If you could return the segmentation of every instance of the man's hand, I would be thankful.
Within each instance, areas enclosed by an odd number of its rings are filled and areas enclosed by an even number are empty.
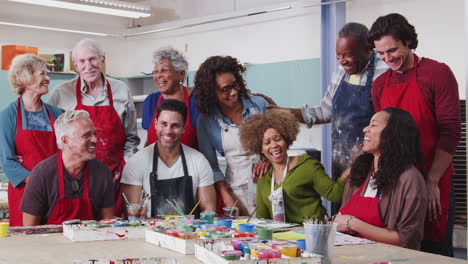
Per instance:
[[[428,209],[427,213],[430,221],[436,221],[438,217],[438,216],[442,214],[442,211],[440,203],[440,191],[438,185],[434,183],[427,183],[428,204]]]
[[[260,161],[256,163],[255,163],[253,168],[252,171],[252,178],[257,178],[262,179],[265,174],[271,166],[271,163],[268,161]]]
[[[20,163],[24,162],[23,161],[23,159],[21,155],[17,155],[13,156],[16,161]]]
[[[230,194],[224,194],[223,197],[224,206],[227,207],[234,207],[234,204],[236,203]],[[235,216],[237,218],[239,216],[240,210],[239,206],[237,204],[235,207],[237,208]]]
[[[116,169],[115,171],[114,169],[113,176],[113,183],[115,184],[120,182],[121,178],[122,175],[121,170]]]

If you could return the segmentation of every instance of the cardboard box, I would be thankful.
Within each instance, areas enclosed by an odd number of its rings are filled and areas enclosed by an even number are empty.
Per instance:
[[[15,45],[5,45],[3,46],[2,47],[2,70],[9,70],[12,61],[15,56],[28,53],[31,53],[37,55],[38,53],[38,48],[36,47],[25,46]]]
[[[87,241],[110,240],[133,239],[145,239],[145,230],[155,227],[153,226],[136,226],[114,227],[96,228],[80,225],[63,225],[63,234],[68,238],[73,241]]]
[[[322,264],[322,256],[310,253],[311,257],[284,258],[272,259],[261,259],[239,260],[226,260],[218,254],[225,249],[223,245],[226,241],[218,240],[216,241],[207,239],[203,241],[199,241],[194,245],[195,257],[202,262],[206,264]]]
[[[188,240],[175,237],[159,232],[153,230],[147,229],[145,237],[145,241],[151,243],[160,247],[166,248],[186,255],[194,255],[194,247],[195,241],[199,241],[201,239],[192,239]]]

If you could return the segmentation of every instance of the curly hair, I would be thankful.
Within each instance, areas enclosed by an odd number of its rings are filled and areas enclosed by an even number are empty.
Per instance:
[[[192,93],[195,96],[197,105],[199,112],[208,116],[213,114],[214,108],[217,104],[216,87],[216,78],[219,73],[232,73],[240,87],[238,94],[239,99],[242,97],[249,98],[245,82],[242,76],[246,69],[241,65],[237,59],[230,56],[212,56],[205,60],[200,66],[195,75],[194,89]]]
[[[248,152],[254,154],[260,154],[262,150],[262,146],[263,136],[266,130],[270,128],[277,130],[286,142],[288,147],[294,142],[299,132],[299,124],[293,114],[289,110],[279,109],[272,109],[264,113],[260,113],[250,116],[241,127],[239,133],[241,142],[244,149]]]
[[[409,24],[406,18],[400,14],[392,13],[385,16],[379,17],[373,24],[369,32],[368,38],[370,46],[374,48],[375,46],[373,41],[380,40],[383,36],[390,35],[396,40],[400,40],[405,46],[407,41],[411,43],[407,46],[411,49],[416,49],[418,45],[418,41],[417,34],[413,25]]]
[[[24,93],[25,89],[25,85],[31,83],[34,79],[34,73],[42,67],[46,67],[46,62],[41,58],[33,54],[27,54],[17,55],[12,61],[9,69],[8,76],[10,87],[15,94],[20,95]]]
[[[422,152],[420,148],[420,141],[418,129],[415,122],[409,113],[404,110],[397,108],[389,107],[382,110],[389,114],[389,118],[386,127],[381,131],[379,148],[380,156],[378,163],[378,169],[374,174],[376,186],[379,194],[385,194],[395,188],[398,183],[399,178],[402,173],[413,165],[422,169]],[[373,166],[374,155],[368,153],[364,153],[357,158],[351,167],[350,179],[350,183],[355,186],[359,186],[364,182]]]

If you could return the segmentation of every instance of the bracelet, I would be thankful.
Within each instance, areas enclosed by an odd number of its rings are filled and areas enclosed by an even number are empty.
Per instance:
[[[350,225],[350,221],[355,217],[353,216],[351,216],[349,215],[346,221],[346,231],[347,233],[353,235],[357,233],[353,230],[352,229]]]

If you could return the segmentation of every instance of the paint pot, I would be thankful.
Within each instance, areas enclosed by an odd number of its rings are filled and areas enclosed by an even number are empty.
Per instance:
[[[194,226],[192,225],[184,225],[183,228],[186,232],[194,232],[195,230]]]
[[[255,225],[253,224],[240,224],[239,227],[240,232],[243,232],[254,233],[255,229]]]
[[[291,244],[289,245],[281,245],[276,248],[280,251],[281,255],[282,254],[289,257],[293,257],[294,258],[298,256],[298,247],[295,245],[291,245]]]
[[[273,230],[272,228],[266,227],[259,227],[257,228],[258,234],[258,238],[261,240],[272,240]]]
[[[229,231],[225,226],[215,225],[216,226],[211,226],[207,229],[214,230],[215,230],[219,232],[229,232]]]
[[[142,206],[142,204],[127,204],[127,210],[128,220],[131,221],[138,221],[144,218],[145,214],[144,209]]]
[[[232,225],[232,219],[218,219],[217,223],[219,224],[217,225],[224,226],[229,229],[231,229]]]
[[[306,249],[306,244],[305,239],[300,239],[296,240],[297,245],[299,249],[304,250]]]
[[[205,212],[203,212],[200,214],[201,218],[201,220],[204,220],[208,222],[208,224],[214,224],[215,212],[209,211]]]
[[[253,233],[245,232],[241,232],[237,231],[233,233],[233,237],[235,238],[246,237],[254,237],[254,234]]]
[[[221,256],[222,257],[227,260],[240,260],[241,255],[242,257],[242,253],[241,251],[233,250],[228,250],[226,251],[222,251]]]
[[[279,250],[275,249],[258,249],[256,255],[257,255],[259,259],[266,259],[281,258],[281,254]]]
[[[9,226],[9,222],[0,222],[0,237],[8,237],[9,233],[8,235]]]
[[[227,238],[231,238],[231,234],[227,232],[216,232],[212,234],[211,238],[216,239]]]

